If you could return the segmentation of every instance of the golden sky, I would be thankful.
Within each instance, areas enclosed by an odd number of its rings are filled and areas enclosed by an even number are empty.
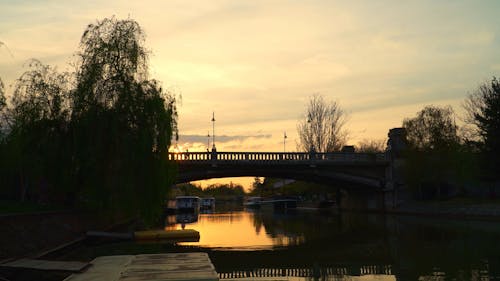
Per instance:
[[[425,105],[451,105],[459,113],[463,98],[481,83],[500,74],[500,1],[382,1],[258,1],[217,0],[211,1],[173,0],[143,1],[68,1],[0,0],[0,76],[8,87],[24,71],[23,64],[27,59],[36,58],[61,70],[71,70],[70,63],[78,46],[80,36],[87,25],[105,17],[132,18],[139,22],[146,33],[146,43],[152,54],[150,58],[151,77],[162,81],[164,87],[183,97],[179,107],[180,149],[206,150],[208,132],[212,133],[211,116],[214,111],[216,144],[219,151],[283,151],[283,132],[287,134],[286,150],[296,150],[296,126],[304,111],[308,98],[318,92],[330,100],[337,100],[349,114],[350,143],[354,144],[363,139],[384,139],[390,128],[401,126],[403,118],[412,116]]]

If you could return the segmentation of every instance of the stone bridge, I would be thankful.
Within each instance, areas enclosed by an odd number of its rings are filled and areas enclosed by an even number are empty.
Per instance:
[[[203,152],[169,153],[169,160],[176,162],[178,169],[176,183],[215,178],[252,176],[294,179],[327,184],[337,188],[337,191],[348,196],[342,195],[343,208],[357,209],[359,205],[363,208],[384,208],[391,205],[393,209],[403,201],[408,194],[404,179],[404,168],[405,162],[402,151],[406,150],[406,131],[402,128],[389,129],[386,153],[358,153],[352,152],[318,153],[313,151],[304,153],[300,152],[219,152],[215,150]]]
[[[386,153],[371,154],[365,153],[353,153],[341,152],[333,153],[253,152],[222,152],[213,151],[209,152],[169,153],[169,160],[176,161],[178,168],[177,183],[206,179],[226,177],[257,176],[295,179],[323,183],[343,183],[358,187],[373,188],[378,188],[385,184],[387,177],[387,171],[390,166],[390,160]]]

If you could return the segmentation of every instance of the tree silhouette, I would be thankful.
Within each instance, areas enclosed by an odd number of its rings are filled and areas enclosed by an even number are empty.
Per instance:
[[[371,140],[365,139],[361,141],[360,141],[356,147],[356,152],[371,153],[381,153],[385,151],[387,141],[383,139]]]
[[[303,120],[299,121],[297,128],[299,136],[299,141],[298,146],[300,151],[309,151],[312,149],[318,152],[330,152],[339,151],[346,142],[348,134],[348,131],[344,128],[347,121],[347,114],[336,101],[328,102],[320,94],[311,95]]]
[[[406,128],[408,144],[414,149],[423,151],[436,150],[451,149],[458,144],[459,140],[457,133],[458,128],[454,119],[454,113],[451,107],[445,107],[427,106],[419,112],[415,118],[406,118],[403,122],[403,127]]]
[[[163,91],[158,81],[148,79],[148,53],[144,46],[144,34],[138,23],[130,19],[120,20],[109,18],[88,26],[83,34],[80,44],[79,63],[76,75],[76,89],[70,95],[73,110],[71,126],[73,135],[75,155],[80,164],[75,171],[76,186],[80,186],[88,203],[97,208],[127,208],[149,213],[147,217],[158,212],[165,195],[168,184],[167,154],[171,138],[177,134],[177,116],[175,97]],[[158,206],[155,211],[150,206]]]
[[[500,154],[500,80],[494,76],[490,82],[482,84],[476,91],[469,95],[465,101],[464,106],[466,113],[466,122],[474,126],[476,130],[476,136],[478,136],[481,143],[482,151],[484,152],[487,169],[490,177],[496,178],[500,177],[500,161],[498,157]]]
[[[118,20],[113,17],[88,25],[81,39],[75,73],[60,73],[36,60],[29,61],[28,70],[17,80],[12,97],[4,110],[7,122],[2,122],[2,131],[8,131],[0,143],[0,181],[0,193],[9,198],[26,198],[36,201],[44,196],[56,201],[63,201],[71,207],[80,207],[107,212],[112,215],[139,215],[147,219],[154,219],[160,212],[169,185],[173,178],[174,167],[168,161],[167,153],[172,138],[177,136],[177,116],[175,96],[163,90],[159,82],[148,77],[148,53],[144,46],[144,34],[138,23],[130,19]],[[0,82],[0,111],[5,107],[4,88]],[[8,130],[3,129],[7,123]]]

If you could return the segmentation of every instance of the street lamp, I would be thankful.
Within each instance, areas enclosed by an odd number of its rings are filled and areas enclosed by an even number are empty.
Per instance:
[[[286,138],[287,140],[286,130],[284,133],[284,153],[286,153]]]
[[[312,117],[310,113],[309,112],[307,122],[309,126],[308,137],[310,142],[310,146],[309,151],[312,152],[314,151],[314,145],[313,143],[314,139],[312,127]]]
[[[209,150],[210,146],[210,135],[208,130],[207,137],[207,152]]]
[[[213,140],[212,141],[213,145],[212,147],[212,151],[215,151],[216,150],[215,141],[215,116],[213,111],[213,116],[211,122],[212,120],[213,126],[213,132],[212,136]]]

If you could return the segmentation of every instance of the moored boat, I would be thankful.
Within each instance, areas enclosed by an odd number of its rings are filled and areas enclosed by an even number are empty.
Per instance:
[[[203,210],[214,210],[215,208],[215,198],[213,197],[208,197],[206,198],[202,198],[201,201],[200,209]]]
[[[177,212],[194,212],[198,213],[200,209],[200,198],[196,196],[177,196],[176,199],[176,208]]]
[[[243,205],[248,208],[260,208],[262,203],[262,198],[260,197],[254,196],[256,197],[248,197],[245,201]]]

